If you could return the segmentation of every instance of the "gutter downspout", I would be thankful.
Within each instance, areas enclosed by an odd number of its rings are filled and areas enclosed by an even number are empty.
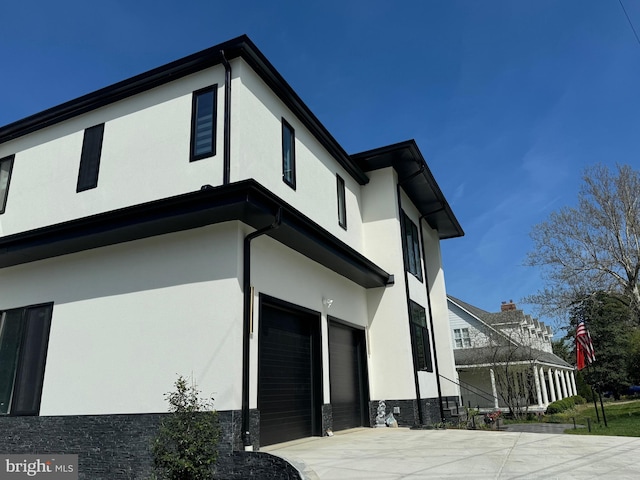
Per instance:
[[[442,403],[442,397],[440,377],[439,367],[434,326],[433,319],[431,298],[430,294],[429,281],[427,266],[427,261],[426,252],[422,230],[422,221],[427,216],[443,209],[441,208],[433,212],[421,216],[419,220],[421,245],[425,269],[425,285],[426,291],[430,325],[433,341],[433,353],[437,387],[441,422],[444,423],[445,421],[444,411]]]
[[[252,297],[251,290],[251,241],[256,238],[280,227],[282,219],[282,207],[279,207],[272,224],[259,230],[257,230],[245,236],[243,247],[243,294],[244,298],[243,307],[243,355],[242,378],[242,441],[246,451],[252,445],[250,430],[249,404],[250,343],[251,327],[252,323],[251,312]]]
[[[398,182],[397,187],[397,199],[399,210],[399,215],[401,222],[401,235],[403,255],[403,268],[405,284],[405,291],[407,303],[407,311],[409,316],[410,326],[410,337],[413,337],[411,326],[411,303],[407,269],[406,266],[406,255],[407,255],[403,232],[406,231],[402,217],[402,209],[401,186],[416,177],[424,171],[424,165],[419,170]],[[414,364],[414,380],[416,393],[418,414],[418,421],[421,425],[423,421],[423,411],[421,401],[421,396],[419,382],[418,372],[416,364],[415,354],[412,351],[412,356]]]
[[[231,87],[231,66],[226,58],[223,50],[220,50],[221,60],[225,70],[225,91],[224,114],[224,132],[223,136],[224,140],[223,153],[223,185],[226,185],[230,183],[230,133]]]

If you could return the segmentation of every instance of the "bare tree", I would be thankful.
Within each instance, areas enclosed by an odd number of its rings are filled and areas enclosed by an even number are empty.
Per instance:
[[[543,353],[534,339],[528,333],[527,326],[519,321],[513,321],[498,328],[494,328],[488,325],[473,332],[471,336],[472,348],[468,351],[469,357],[469,364],[483,365],[492,372],[500,404],[507,407],[512,416],[517,419],[521,418],[527,414],[530,405],[536,403],[536,394],[534,372],[535,365]]]
[[[640,173],[627,165],[617,166],[614,173],[601,164],[585,169],[577,207],[565,207],[551,214],[547,220],[535,226],[531,233],[535,248],[528,254],[527,265],[542,267],[546,286],[543,290],[527,298],[526,302],[538,305],[543,314],[554,316],[568,308],[577,299],[587,297],[597,291],[615,292],[622,295],[635,312],[640,312],[640,292],[639,288],[640,264]]]

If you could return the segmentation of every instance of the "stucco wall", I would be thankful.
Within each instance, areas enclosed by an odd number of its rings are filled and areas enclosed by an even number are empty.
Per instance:
[[[241,290],[238,281],[237,223],[232,222],[74,254],[0,270],[0,309],[24,306],[44,302],[54,302],[52,321],[42,397],[41,415],[165,412],[168,408],[163,395],[172,389],[177,375],[193,376],[204,395],[214,395],[216,408],[223,410],[239,408],[241,391]]]
[[[224,68],[217,66],[175,81],[0,145],[0,158],[15,153],[13,169],[5,213],[0,216],[0,235],[7,235],[148,201],[197,190],[204,184],[216,185],[222,182],[222,106],[224,102]],[[189,163],[192,96],[192,91],[218,83],[217,155]],[[84,129],[105,122],[103,143],[97,188],[76,193]]]

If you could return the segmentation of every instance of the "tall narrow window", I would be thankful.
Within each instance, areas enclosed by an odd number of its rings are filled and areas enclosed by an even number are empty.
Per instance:
[[[217,84],[193,93],[192,108],[191,152],[190,157],[190,161],[198,160],[215,155],[216,101]]]
[[[404,241],[405,255],[405,269],[422,281],[422,274],[420,248],[420,240],[417,227],[403,211],[402,214],[402,224]]]
[[[282,143],[283,165],[283,169],[282,178],[285,183],[295,190],[296,186],[295,157],[295,132],[292,126],[287,123],[283,117],[282,122]]]
[[[0,414],[21,415],[37,415],[39,411],[52,312],[52,304],[0,311]]]
[[[83,191],[97,187],[100,161],[104,130],[104,123],[86,129],[84,133],[77,187],[77,192]]]
[[[411,300],[410,309],[411,333],[413,348],[417,369],[426,371],[433,372],[432,359],[431,357],[430,346],[429,332],[427,328],[426,315],[425,309]]]
[[[4,213],[6,205],[10,180],[12,169],[14,157],[13,155],[0,159],[0,214]]]
[[[346,230],[347,228],[346,208],[345,193],[345,184],[344,179],[337,175],[337,194],[338,216],[338,221],[340,226]]]

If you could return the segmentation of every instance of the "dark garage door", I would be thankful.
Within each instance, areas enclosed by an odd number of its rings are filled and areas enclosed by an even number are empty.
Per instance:
[[[321,388],[319,366],[319,321],[317,316],[303,312],[263,303],[261,310],[261,318],[259,348],[258,408],[260,412],[260,445],[267,445],[320,434],[320,423],[318,417],[320,410]]]
[[[333,419],[333,427],[335,431],[361,426],[369,424],[367,411],[368,395],[364,331],[355,329],[331,320],[329,327],[329,345],[331,400]]]

